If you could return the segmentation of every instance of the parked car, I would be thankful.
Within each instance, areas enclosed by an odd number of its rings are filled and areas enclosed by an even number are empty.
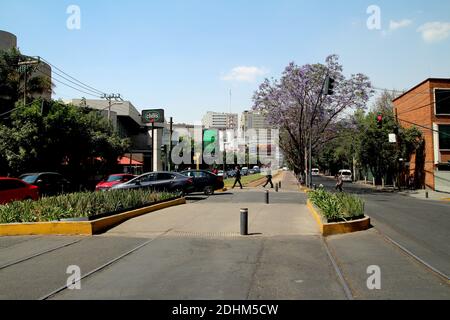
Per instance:
[[[193,192],[195,188],[194,189],[193,179],[179,173],[173,172],[153,172],[149,173],[146,173],[124,183],[118,184],[112,187],[110,190],[121,189],[140,189],[145,188],[150,189],[156,191],[163,191],[179,193],[183,195]]]
[[[249,174],[249,170],[248,167],[243,167],[241,170],[241,175],[243,176],[247,176]]]
[[[257,172],[253,169],[249,169],[248,172],[248,174],[252,175],[256,173]]]
[[[339,170],[339,175],[342,176],[342,180],[345,182],[352,182],[353,180],[352,173],[351,171],[346,169],[341,169],[343,170]]]
[[[254,166],[253,169],[255,173],[261,173],[261,170],[259,166]]]
[[[193,179],[194,187],[196,192],[204,192],[205,195],[210,195],[214,194],[214,190],[223,189],[224,185],[223,176],[219,176],[207,171],[199,170],[191,170],[182,172],[182,174]]]
[[[230,170],[228,171],[227,172],[227,177],[235,177],[236,173],[236,171],[234,170]]]
[[[289,168],[287,167],[283,167],[282,170],[285,171],[289,171]]]
[[[6,204],[13,201],[32,200],[37,200],[39,197],[39,188],[33,185],[27,183],[19,179],[12,178],[0,177],[0,204]]]
[[[96,191],[104,191],[108,190],[114,186],[115,185],[123,183],[128,181],[136,177],[135,175],[129,174],[112,174],[100,182],[96,185]]]
[[[29,173],[21,175],[20,179],[27,183],[38,187],[41,196],[54,196],[60,194],[66,193],[72,191],[71,183],[60,174],[53,172],[44,172],[40,173]]]
[[[318,176],[320,173],[318,168],[313,168],[312,171],[312,175],[314,176]]]

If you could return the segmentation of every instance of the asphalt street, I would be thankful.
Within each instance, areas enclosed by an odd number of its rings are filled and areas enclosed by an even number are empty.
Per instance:
[[[0,237],[0,299],[236,299],[286,299],[290,300],[313,299],[450,299],[450,284],[384,239],[376,228],[366,231],[323,239],[305,204],[306,194],[299,192],[293,175],[287,174],[283,176],[281,192],[270,191],[270,205],[265,204],[265,190],[261,187],[227,192],[208,197],[201,195],[189,196],[188,204],[169,208],[129,220],[101,235],[90,237]],[[381,270],[382,287],[377,291],[367,287],[368,266],[377,265]],[[69,274],[67,268],[75,265],[81,269],[80,291],[65,288]],[[249,208],[249,236],[239,236],[239,211],[241,207]]]
[[[361,195],[366,202],[366,214],[372,218],[372,224],[378,231],[392,239],[406,249],[444,274],[450,277],[450,202],[416,199],[403,194],[381,191],[365,186],[357,184],[345,183],[343,191]],[[313,183],[317,185],[323,184],[327,189],[334,190],[335,184],[333,179],[321,176],[314,176]]]

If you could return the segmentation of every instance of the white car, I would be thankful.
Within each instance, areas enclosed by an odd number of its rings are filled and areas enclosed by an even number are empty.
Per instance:
[[[350,170],[344,169],[339,171],[339,175],[341,176],[343,181],[346,182],[351,182],[353,181],[352,172]]]
[[[312,171],[312,175],[315,176],[319,176],[319,169],[315,168],[313,168]]]

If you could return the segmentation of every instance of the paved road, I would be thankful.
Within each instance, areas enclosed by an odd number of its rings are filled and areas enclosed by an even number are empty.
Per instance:
[[[209,197],[199,196],[191,197],[188,204],[166,209],[130,220],[102,235],[93,237],[0,237],[0,299],[37,299],[46,297],[50,299],[349,299],[381,299],[400,298],[450,299],[450,290],[448,284],[384,240],[375,230],[323,239],[305,206],[306,195],[298,192],[295,180],[291,174],[283,176],[283,192],[271,192],[271,205],[264,204],[264,191],[262,187],[229,192]],[[82,275],[89,275],[81,280],[81,290],[63,290],[53,295],[48,295],[65,285],[68,275],[66,271],[69,265],[79,265]],[[371,265],[378,265],[382,271],[382,290],[372,291],[367,288],[367,269]],[[242,206],[250,209],[250,237],[239,236],[239,210]]]
[[[368,187],[355,184],[350,184],[346,183],[343,191],[359,194],[366,200],[366,212],[372,219],[372,223],[377,230],[386,235],[449,277],[450,275],[450,203],[446,202],[436,201],[422,200],[403,195],[378,191]],[[313,178],[316,185],[322,184],[331,190],[335,184],[334,180],[322,176]]]

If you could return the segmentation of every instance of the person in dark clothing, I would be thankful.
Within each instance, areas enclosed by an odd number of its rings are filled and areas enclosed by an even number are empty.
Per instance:
[[[238,182],[240,186],[240,189],[243,189],[243,187],[240,180],[241,180],[241,174],[240,167],[236,167],[235,177],[235,181],[233,187],[232,186],[233,190]]]
[[[340,175],[337,177],[337,181],[335,189],[341,192],[343,192],[343,182],[344,184],[343,180],[342,175]]]
[[[272,174],[271,169],[269,166],[266,173],[266,178],[267,178],[266,182],[263,186],[264,189],[269,183],[270,183],[272,190],[274,187],[272,180],[272,176],[273,178]]]

